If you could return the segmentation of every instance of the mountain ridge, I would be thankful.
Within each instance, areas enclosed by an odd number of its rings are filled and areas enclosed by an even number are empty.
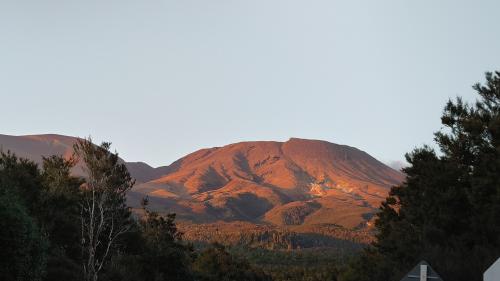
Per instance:
[[[292,138],[286,142],[266,141],[241,142],[219,147],[200,149],[172,163],[177,167],[162,177],[135,187],[135,192],[157,198],[162,202],[159,207],[174,210],[182,218],[199,222],[243,220],[280,225],[310,223],[330,223],[337,224],[350,228],[359,227],[367,223],[377,210],[380,203],[385,198],[390,187],[401,182],[403,177],[401,173],[390,168],[363,151],[346,145],[338,145],[323,141]]]
[[[137,179],[137,183],[129,194],[129,204],[133,207],[138,207],[140,200],[145,196],[150,197],[151,207],[161,212],[176,212],[179,219],[199,223],[211,223],[219,221],[244,221],[282,226],[327,224],[340,226],[352,229],[369,227],[371,219],[378,209],[379,204],[386,197],[390,187],[403,181],[403,175],[363,151],[351,146],[331,143],[326,141],[294,138],[284,141],[256,141],[240,142],[218,147],[200,149],[181,158],[168,165],[154,168],[143,162],[124,162],[133,177]],[[40,163],[43,156],[57,154],[69,158],[72,154],[72,147],[77,138],[55,134],[14,136],[0,135],[0,147],[11,150],[18,155]]]
[[[0,151],[3,150],[5,152],[10,151],[21,157],[29,159],[40,165],[42,164],[42,156],[60,155],[68,160],[73,154],[73,146],[77,140],[82,138],[56,134],[22,135],[10,135],[0,134]],[[127,162],[120,158],[120,159],[127,167],[132,176],[139,182],[146,182],[160,176],[168,170],[167,166],[153,167],[144,162]],[[82,176],[84,173],[80,165],[78,165],[73,171],[74,175]]]

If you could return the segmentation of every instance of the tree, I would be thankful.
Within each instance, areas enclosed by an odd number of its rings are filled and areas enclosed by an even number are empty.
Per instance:
[[[421,259],[427,260],[441,275],[445,280],[468,281],[480,281],[484,271],[500,254],[500,171],[500,72],[486,73],[486,85],[477,84],[473,87],[479,95],[479,99],[472,105],[466,103],[460,98],[447,102],[441,121],[445,128],[435,134],[435,139],[440,149],[440,155],[428,147],[418,148],[406,156],[410,166],[404,169],[406,180],[402,185],[392,188],[388,197],[382,205],[376,222],[377,240],[343,275],[341,280],[398,280]]]
[[[33,162],[26,159],[20,158],[9,152],[5,153],[0,150],[0,193],[10,193],[18,198],[21,204],[26,207],[28,214],[36,217],[39,212],[40,206],[40,196],[43,191],[40,172],[38,166]]]
[[[13,281],[22,281],[41,280],[45,267],[47,242],[46,238],[42,234],[34,218],[30,216],[39,206],[40,190],[40,174],[38,168],[34,163],[27,160],[17,158],[14,154],[0,152],[0,280]]]
[[[139,281],[143,280],[166,281],[188,281],[193,279],[190,269],[191,259],[193,251],[191,246],[183,243],[182,238],[182,233],[179,232],[175,224],[175,214],[168,214],[164,216],[147,209],[147,199],[143,199],[143,204],[144,216],[139,219],[133,230],[126,234],[123,240],[127,246],[121,253],[113,257],[110,267],[106,271],[105,276],[106,280],[115,281],[129,280]]]
[[[99,146],[94,145],[90,139],[78,140],[74,147],[75,153],[84,164],[87,178],[83,190],[83,199],[81,205],[81,237],[84,259],[83,266],[84,280],[89,281],[97,281],[100,272],[117,244],[117,240],[125,233],[130,230],[131,224],[130,212],[126,204],[126,192],[132,188],[134,182],[124,164],[120,162],[118,155],[110,152],[110,143],[103,143]]]
[[[147,199],[144,199],[143,205],[146,215],[140,222],[142,234],[145,243],[144,256],[144,272],[145,276],[150,276],[146,280],[157,280],[184,281],[193,280],[189,268],[190,262],[190,256],[192,249],[188,246],[182,243],[182,233],[179,232],[175,224],[175,214],[168,214],[165,216],[161,216],[157,213],[147,209]]]
[[[46,274],[44,280],[48,281],[65,280],[77,280],[81,279],[81,231],[80,210],[79,206],[82,199],[80,188],[84,181],[80,178],[75,177],[71,175],[71,170],[75,164],[75,159],[65,159],[60,156],[50,156],[43,159],[43,163],[42,176],[43,192],[41,196],[41,209],[39,213],[43,230],[49,238],[50,243]]]
[[[207,281],[230,281],[234,280],[249,281],[260,281],[271,280],[271,278],[262,272],[253,268],[247,261],[232,255],[227,251],[223,245],[217,244],[213,244],[212,246],[202,251],[193,263],[193,271],[198,276],[198,280]]]
[[[34,221],[27,213],[25,209],[16,197],[5,194],[0,196],[0,280],[11,281],[34,281],[41,280],[45,267],[47,242],[40,232]]]

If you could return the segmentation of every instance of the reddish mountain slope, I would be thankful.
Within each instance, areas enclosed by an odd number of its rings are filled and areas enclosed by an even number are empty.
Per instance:
[[[286,142],[278,142],[266,141],[237,143],[218,148],[204,149],[194,152],[166,167],[154,168],[142,162],[126,163],[129,170],[139,183],[129,194],[129,201],[132,206],[138,205],[141,198],[147,194],[150,198],[151,206],[161,211],[176,212],[180,218],[197,222],[234,221],[240,220],[258,223],[268,223],[280,226],[290,226],[337,225],[349,228],[353,228],[366,226],[391,187],[403,181],[402,174],[388,167],[364,152],[352,147],[334,144],[323,141],[297,139],[293,138]],[[78,138],[56,135],[10,136],[0,134],[0,150],[8,150],[41,164],[42,157],[55,154],[70,157],[73,152],[72,146]],[[82,174],[81,167],[76,167],[75,174]]]
[[[364,152],[352,147],[334,144],[323,141],[297,139],[293,138],[286,142],[244,142],[217,148],[203,149],[188,155],[172,164],[168,174],[160,178],[134,187],[135,197],[146,194],[155,199],[153,206],[162,210],[175,211],[182,218],[200,222],[242,220],[257,222],[266,222],[277,225],[334,224],[352,228],[366,225],[386,195],[390,187],[403,181],[402,174],[388,167]]]

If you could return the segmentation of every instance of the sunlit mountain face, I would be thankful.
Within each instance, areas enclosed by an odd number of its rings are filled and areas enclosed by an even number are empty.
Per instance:
[[[349,146],[335,144],[323,141],[292,138],[285,142],[261,141],[236,143],[221,147],[202,149],[186,156],[167,166],[154,168],[142,162],[126,163],[133,177],[137,179],[137,183],[129,195],[129,202],[132,207],[138,207],[141,198],[149,196],[151,207],[160,212],[175,212],[180,220],[201,223],[244,221],[254,223],[280,226],[319,225],[335,225],[350,229],[361,229],[369,227],[381,201],[386,197],[391,186],[401,183],[403,176],[400,172],[390,168],[364,152]],[[11,136],[0,135],[0,145],[4,151],[9,150],[22,157],[29,158],[40,164],[42,156],[56,154],[71,157],[76,138],[56,135]],[[77,166],[74,174],[83,175],[82,167]]]

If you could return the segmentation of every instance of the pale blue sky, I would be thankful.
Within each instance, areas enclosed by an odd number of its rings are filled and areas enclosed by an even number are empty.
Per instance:
[[[357,147],[384,161],[399,160],[413,147],[432,142],[433,132],[440,128],[439,118],[447,98],[460,95],[469,100],[474,99],[471,84],[483,80],[483,72],[500,69],[500,1],[438,1],[434,0],[322,1],[224,0],[135,1],[0,0],[0,134],[24,134],[55,133],[78,136],[92,135],[96,141],[109,140],[125,159],[132,161],[144,160],[154,166],[167,164],[196,149],[246,140],[285,140],[291,137],[321,139]]]

